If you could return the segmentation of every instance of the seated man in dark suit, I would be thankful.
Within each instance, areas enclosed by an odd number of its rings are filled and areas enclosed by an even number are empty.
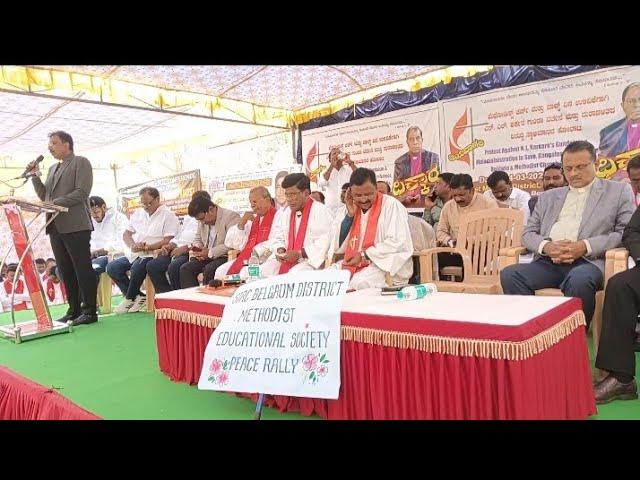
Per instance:
[[[560,163],[554,162],[545,167],[543,174],[543,192],[554,188],[566,186],[567,183],[562,170],[562,166]],[[537,196],[532,196],[529,200],[528,204],[531,215],[532,214],[539,197]]]
[[[533,295],[536,290],[547,288],[560,288],[565,296],[581,298],[588,328],[595,310],[595,292],[603,287],[605,251],[620,246],[623,231],[635,209],[630,186],[620,182],[597,179],[596,174],[596,153],[593,145],[585,141],[576,141],[568,144],[562,155],[563,170],[569,183],[568,187],[555,188],[542,194],[523,232],[522,243],[526,248],[534,253],[534,261],[528,264],[512,265],[501,271],[501,284],[505,294]]]
[[[623,246],[629,250],[631,256],[636,262],[635,268],[614,275],[607,284],[603,313],[603,325],[596,360],[596,367],[606,371],[610,374],[595,386],[596,403],[601,404],[617,399],[634,399],[638,397],[635,376],[635,365],[634,340],[636,336],[636,326],[640,309],[640,209],[637,209],[624,231],[622,240]]]

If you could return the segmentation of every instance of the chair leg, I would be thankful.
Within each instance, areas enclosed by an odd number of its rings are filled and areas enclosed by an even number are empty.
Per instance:
[[[144,282],[145,286],[146,293],[147,307],[147,312],[151,313],[155,312],[154,304],[155,294],[155,289],[151,280],[149,276],[147,275]]]
[[[594,347],[594,352],[597,356],[598,347],[602,329],[602,313],[604,301],[604,291],[598,291],[596,294],[596,301],[594,314],[592,320],[592,336]],[[597,369],[595,373],[596,380],[601,380],[606,376],[606,372],[602,370]]]
[[[100,277],[98,288],[98,292],[97,303],[100,308],[101,314],[108,314],[112,312],[112,307],[111,303],[112,297],[112,281],[108,274],[102,273]]]

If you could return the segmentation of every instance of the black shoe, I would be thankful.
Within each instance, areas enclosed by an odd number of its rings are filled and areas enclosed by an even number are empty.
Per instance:
[[[66,323],[71,320],[72,321],[79,317],[81,315],[77,314],[73,315],[74,314],[67,314],[61,318],[55,321],[67,324]]]
[[[98,316],[95,314],[83,314],[73,320],[73,325],[75,326],[94,323],[98,321]]]
[[[611,375],[609,375],[595,386],[594,390],[596,402],[598,404],[605,404],[617,399],[623,400],[638,399],[637,386],[635,379],[627,384],[623,384]]]

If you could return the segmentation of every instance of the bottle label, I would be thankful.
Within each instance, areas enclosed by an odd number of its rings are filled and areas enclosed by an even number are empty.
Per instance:
[[[248,267],[248,272],[249,276],[254,277],[258,277],[260,273],[259,270],[259,265],[252,265]]]

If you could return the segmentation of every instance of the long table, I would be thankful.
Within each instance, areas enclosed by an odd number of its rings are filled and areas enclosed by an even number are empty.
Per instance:
[[[584,316],[579,298],[458,294],[441,292],[420,300],[403,301],[380,295],[379,290],[371,289],[346,294],[341,314],[341,394],[337,400],[268,396],[266,404],[284,411],[298,411],[305,415],[317,414],[326,419],[582,419],[596,413],[586,338]],[[197,384],[207,343],[221,319],[224,308],[231,298],[198,293],[194,288],[157,295],[155,299],[157,343],[160,369],[174,381]]]

